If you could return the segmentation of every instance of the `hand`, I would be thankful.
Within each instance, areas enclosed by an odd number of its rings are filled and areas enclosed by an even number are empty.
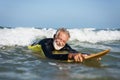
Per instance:
[[[84,58],[84,56],[80,53],[71,53],[68,55],[68,59],[74,59],[75,62],[83,62]]]

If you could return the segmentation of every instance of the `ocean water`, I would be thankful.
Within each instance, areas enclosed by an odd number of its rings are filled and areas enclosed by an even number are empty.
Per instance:
[[[19,28],[5,28],[1,27],[0,30],[0,80],[120,80],[120,33],[120,29],[104,29],[86,28],[78,29],[76,28],[72,29],[68,29],[71,35],[71,38],[68,43],[69,45],[70,43],[71,47],[81,52],[93,53],[101,51],[107,49],[111,49],[110,53],[103,57],[101,61],[92,60],[86,61],[82,63],[67,63],[53,60],[49,59],[42,59],[37,56],[34,55],[31,51],[27,49],[27,46],[38,40],[40,40],[44,38],[49,38],[53,37],[53,36],[56,31],[56,29],[51,28],[45,29],[47,28]]]

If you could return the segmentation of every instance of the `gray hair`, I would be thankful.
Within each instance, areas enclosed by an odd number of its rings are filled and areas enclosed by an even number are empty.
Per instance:
[[[59,28],[56,32],[55,36],[58,36],[59,33],[62,32],[66,33],[70,39],[70,35],[69,31],[66,30],[68,29],[63,28]]]

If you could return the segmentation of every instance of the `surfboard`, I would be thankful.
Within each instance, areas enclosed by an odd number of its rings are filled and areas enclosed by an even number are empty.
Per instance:
[[[87,54],[89,55],[87,56],[85,56],[85,60],[96,58],[102,57],[103,56],[110,52],[110,49],[107,49],[100,52]],[[37,44],[37,45],[30,46],[32,45],[28,46],[28,49],[32,50],[31,51],[40,55],[40,57],[45,58],[44,51],[43,53],[42,49],[41,45]],[[68,51],[53,51],[53,54],[68,54]],[[69,60],[66,62],[74,62],[74,60]]]
[[[89,55],[84,57],[86,59],[83,61],[91,59],[99,58],[109,53],[110,51],[110,49],[107,49],[100,52],[87,54]],[[66,62],[74,62],[74,60],[69,60]]]
[[[29,48],[33,53],[38,54],[41,58],[45,58],[45,55],[42,49],[41,45],[37,44],[35,45],[31,46],[33,45],[28,46],[28,50]]]
[[[106,49],[108,50],[104,50],[100,52],[94,53],[90,53],[90,55],[86,56],[85,55],[85,59],[98,58],[103,56],[110,52],[110,49]]]

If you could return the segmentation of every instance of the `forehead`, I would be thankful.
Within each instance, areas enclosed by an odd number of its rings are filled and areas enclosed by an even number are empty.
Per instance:
[[[61,31],[61,33],[60,31],[58,36],[63,38],[64,39],[68,39],[69,37],[67,33]]]

